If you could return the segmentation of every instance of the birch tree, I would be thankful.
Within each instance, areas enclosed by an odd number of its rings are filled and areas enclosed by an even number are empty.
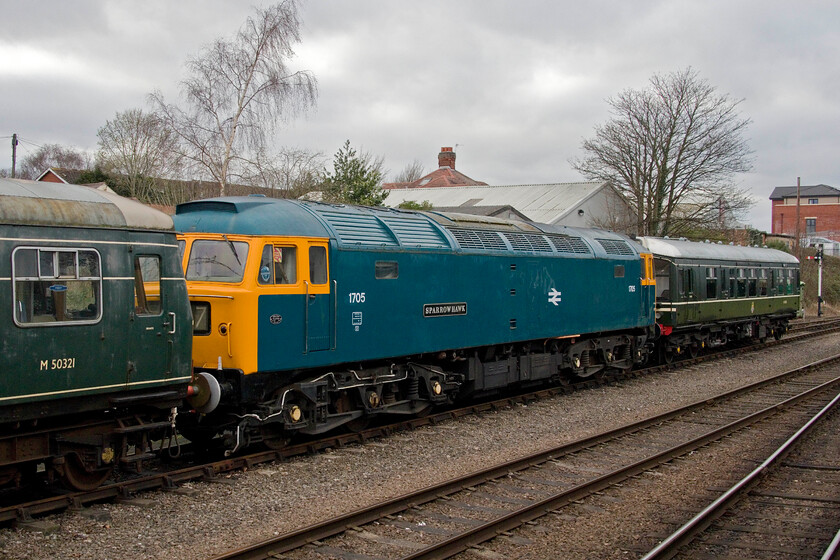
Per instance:
[[[151,95],[152,102],[182,140],[182,155],[219,184],[219,194],[223,197],[230,181],[246,175],[246,163],[254,154],[266,149],[267,140],[282,121],[314,105],[317,97],[317,83],[313,74],[304,70],[293,71],[289,64],[295,54],[294,47],[300,41],[298,9],[295,0],[286,0],[264,9],[257,9],[232,39],[219,39],[187,62],[188,77],[182,82],[183,107],[166,103],[160,91]]]

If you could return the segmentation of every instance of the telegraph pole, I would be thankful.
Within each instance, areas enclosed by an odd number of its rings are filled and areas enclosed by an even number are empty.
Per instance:
[[[11,178],[15,178],[16,162],[16,148],[18,144],[17,134],[15,132],[12,136],[11,144],[12,146],[12,161],[11,174]]]
[[[800,230],[800,206],[801,186],[800,177],[797,177],[797,187],[796,210],[795,244],[796,251],[796,255],[797,259],[801,261],[801,253]]]

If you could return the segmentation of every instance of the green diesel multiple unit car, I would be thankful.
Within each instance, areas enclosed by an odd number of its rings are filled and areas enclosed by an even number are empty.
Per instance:
[[[656,280],[656,320],[662,335],[658,341],[658,355],[667,363],[684,353],[694,357],[703,347],[724,345],[732,340],[778,338],[787,330],[788,321],[800,314],[799,261],[790,254],[775,249],[696,242],[678,239],[644,237],[637,240],[653,254]]]
[[[191,318],[175,235],[170,216],[108,192],[74,185],[0,179],[0,344],[2,359],[0,382],[0,482],[14,481],[38,470],[61,477],[71,486],[79,488],[98,485],[115,464],[138,463],[144,456],[148,436],[171,427],[170,412],[184,401],[191,376]]]

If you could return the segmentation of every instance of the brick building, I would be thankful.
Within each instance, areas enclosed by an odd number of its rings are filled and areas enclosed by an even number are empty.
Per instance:
[[[840,241],[840,190],[824,184],[810,186],[800,186],[799,191],[799,233],[802,238],[822,237],[836,241]],[[776,187],[770,197],[772,204],[772,215],[771,230],[772,234],[782,234],[795,236],[797,228],[796,220],[797,212],[797,186],[791,187]]]
[[[393,189],[414,188],[434,188],[460,186],[484,186],[488,183],[474,180],[455,169],[456,154],[452,147],[442,147],[438,157],[438,168],[430,173],[412,182],[402,183],[385,183],[381,186],[387,190]]]

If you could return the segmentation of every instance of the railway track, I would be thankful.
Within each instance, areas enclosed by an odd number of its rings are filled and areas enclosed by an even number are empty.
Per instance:
[[[816,326],[803,323],[803,333],[776,341],[727,350],[650,368],[614,374],[584,381],[573,386],[555,387],[444,411],[424,417],[375,427],[356,433],[337,434],[277,450],[262,451],[225,459],[189,464],[173,463],[159,472],[147,473],[106,485],[89,492],[72,492],[42,495],[35,499],[6,498],[5,503],[0,502],[0,522],[26,522],[38,516],[67,509],[81,509],[89,504],[110,500],[127,500],[144,491],[160,489],[176,490],[185,482],[197,480],[215,480],[220,474],[253,467],[260,464],[363,442],[398,432],[436,424],[471,414],[501,409],[519,403],[525,403],[585,388],[661,371],[669,371],[710,360],[729,358],[744,352],[752,352],[776,345],[793,343],[840,330],[840,320],[833,322],[822,322]]]
[[[840,354],[737,390],[586,439],[498,465],[289,533],[218,557],[213,560],[326,557],[353,560],[377,558],[426,559],[452,557],[551,513],[562,515],[562,508],[581,500],[768,419],[782,418],[785,424],[799,423],[811,415],[814,406],[822,407],[840,388]]]
[[[809,420],[781,446],[773,451],[757,468],[724,492],[717,499],[669,536],[645,556],[642,560],[662,560],[675,557],[701,560],[736,557],[765,558],[820,558],[827,560],[840,558],[840,455],[837,451],[835,435],[840,431],[840,398],[839,394]]]

